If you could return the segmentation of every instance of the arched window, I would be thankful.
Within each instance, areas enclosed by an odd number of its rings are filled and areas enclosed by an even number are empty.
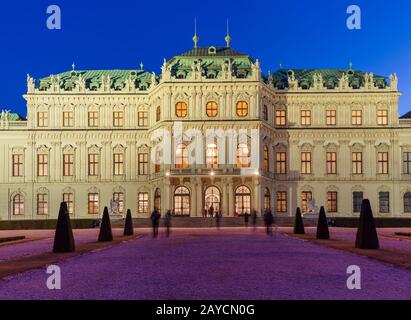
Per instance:
[[[190,193],[188,189],[186,187],[180,186],[175,189],[174,196],[174,212],[176,216],[189,216],[190,214]]]
[[[269,171],[269,150],[267,145],[264,145],[263,154],[263,167],[265,171]]]
[[[21,195],[21,194],[17,194],[13,197],[12,202],[12,209],[13,215],[24,215],[24,196]]]
[[[237,150],[237,168],[246,168],[250,167],[249,149],[247,145],[245,144],[239,144]]]
[[[215,101],[211,101],[206,104],[206,113],[208,117],[216,117],[218,113],[218,106],[216,102]]]
[[[177,117],[185,117],[187,116],[188,108],[186,103],[184,102],[177,102],[176,105],[175,112]]]
[[[175,158],[175,165],[176,169],[185,169],[189,167],[188,158],[188,152],[187,147],[185,144],[181,144],[177,146]]]
[[[154,205],[155,209],[159,211],[160,213],[161,211],[161,192],[159,188],[158,187],[155,191],[154,196]]]
[[[404,194],[404,213],[411,213],[411,192],[408,192]]]
[[[248,103],[245,101],[238,101],[236,105],[236,112],[238,116],[243,117],[244,117],[248,115]]]
[[[220,192],[218,188],[214,186],[209,186],[205,191],[204,201],[205,205],[205,211],[206,209],[209,213],[211,206],[214,213],[220,210],[220,203],[221,199]]]
[[[207,168],[218,168],[218,149],[216,144],[212,143],[207,145],[206,154],[206,162]]]
[[[236,212],[238,215],[242,215],[246,213],[250,214],[251,212],[251,193],[250,189],[246,186],[243,185],[238,187],[235,191],[235,208]]]
[[[159,106],[157,106],[156,111],[156,120],[157,122],[160,121],[161,117],[161,107]]]
[[[270,192],[268,188],[265,188],[264,197],[264,209],[270,209],[271,207]]]

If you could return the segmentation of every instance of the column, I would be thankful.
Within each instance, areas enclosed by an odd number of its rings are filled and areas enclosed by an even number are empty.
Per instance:
[[[234,202],[233,187],[233,183],[231,178],[230,178],[226,187],[228,188],[228,199],[226,199],[226,200],[228,204],[228,209],[227,216],[233,216],[234,208]]]
[[[202,202],[203,204],[202,197],[202,185],[200,180],[198,180],[196,187],[196,209],[195,216],[201,216],[202,211],[203,209],[203,207]]]
[[[262,211],[261,212],[262,207],[261,190],[261,184],[259,180],[259,178],[255,178],[253,182],[254,182],[254,203],[252,203],[252,209],[254,208],[257,212],[259,215]]]

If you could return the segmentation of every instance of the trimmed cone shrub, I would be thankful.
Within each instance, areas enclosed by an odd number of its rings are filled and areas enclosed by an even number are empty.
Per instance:
[[[128,208],[125,223],[124,232],[124,236],[132,236],[134,234],[133,223],[131,214],[131,210],[129,209]]]
[[[318,220],[317,227],[317,233],[316,235],[317,239],[328,239],[330,238],[327,220],[325,210],[323,206],[321,206]]]
[[[104,209],[103,216],[101,224],[100,229],[98,240],[98,241],[103,242],[108,242],[113,240],[112,232],[111,227],[110,219],[108,209],[106,206]]]
[[[297,207],[295,219],[294,230],[294,234],[305,234],[304,225],[302,217],[300,208],[298,207]]]
[[[73,234],[71,226],[70,219],[66,202],[61,202],[60,208],[57,222],[55,235],[53,249],[53,253],[75,252],[75,246]]]
[[[372,211],[370,203],[368,199],[364,199],[361,206],[361,210],[359,222],[359,226],[357,232],[356,241],[356,245],[355,243],[356,248],[367,249],[379,249],[379,242],[374,220]]]

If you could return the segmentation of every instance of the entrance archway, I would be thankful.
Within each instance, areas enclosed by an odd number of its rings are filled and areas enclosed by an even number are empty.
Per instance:
[[[174,197],[174,212],[176,216],[189,216],[190,214],[190,193],[189,189],[183,186],[182,186],[175,188]]]
[[[208,211],[212,206],[214,212],[218,211],[222,211],[220,210],[221,196],[220,191],[217,187],[213,186],[210,186],[206,188],[204,196],[205,209]]]

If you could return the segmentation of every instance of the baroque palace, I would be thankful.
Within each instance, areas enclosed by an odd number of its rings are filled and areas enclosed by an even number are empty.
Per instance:
[[[199,217],[210,207],[226,216],[239,215],[254,209],[260,212],[269,207],[276,216],[292,216],[299,205],[304,213],[314,211],[323,204],[331,217],[359,215],[362,198],[369,198],[376,216],[391,217],[411,217],[411,113],[399,118],[398,105],[400,94],[396,75],[391,75],[389,79],[349,68],[345,70],[305,70],[281,69],[263,76],[258,61],[230,47],[230,38],[227,34],[225,47],[197,47],[198,37],[194,37],[194,48],[163,62],[160,75],[141,70],[76,70],[74,64],[72,70],[37,80],[27,76],[27,119],[7,111],[2,112],[0,126],[0,185],[0,220],[57,218],[60,201],[66,201],[73,218],[99,218],[104,206],[111,206],[113,214],[123,215],[126,208],[131,208],[134,217],[147,217],[155,206],[163,213],[168,209],[174,209],[175,215]],[[204,135],[202,147],[189,148],[193,136],[185,132],[193,129],[204,133],[210,129],[225,132],[247,131],[245,138],[230,148],[224,139],[217,142]],[[163,138],[155,133],[164,129],[173,135],[177,121],[183,131],[180,142],[160,147]],[[191,161],[193,152],[205,161]],[[234,161],[227,161],[229,154],[234,154]]]

